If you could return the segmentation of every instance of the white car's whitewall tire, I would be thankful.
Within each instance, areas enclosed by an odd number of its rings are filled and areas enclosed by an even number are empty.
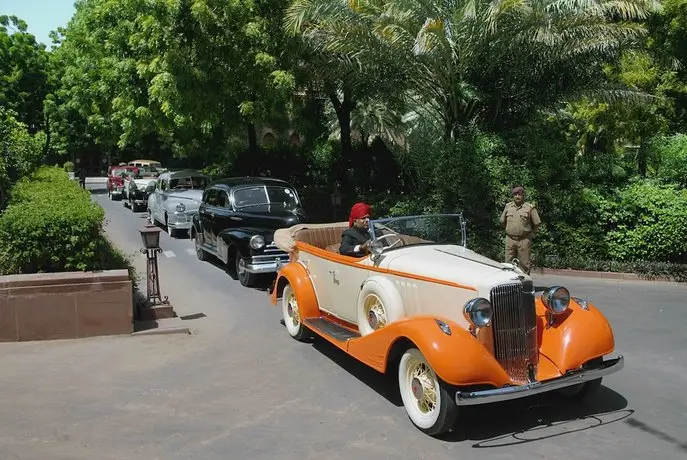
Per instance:
[[[281,300],[282,313],[285,326],[290,336],[297,340],[302,341],[310,337],[310,331],[302,323],[295,293],[288,283],[284,288]]]
[[[357,313],[359,333],[364,336],[384,327],[393,322],[403,318],[405,314],[401,297],[393,282],[388,279],[381,277],[372,277],[365,282],[361,291],[358,297]]]
[[[402,355],[398,368],[399,391],[406,411],[413,424],[422,431],[430,435],[439,435],[449,430],[455,423],[458,412],[458,408],[447,385],[440,380],[423,355],[417,348],[410,348]]]

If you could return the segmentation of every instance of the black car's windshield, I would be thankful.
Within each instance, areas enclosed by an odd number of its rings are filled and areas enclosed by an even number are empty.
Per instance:
[[[169,188],[173,190],[174,189],[180,190],[189,189],[194,189],[203,190],[208,186],[209,181],[206,177],[202,176],[188,176],[186,177],[181,177],[170,179],[169,184]]]
[[[274,186],[267,186],[260,185],[256,186],[245,187],[234,191],[234,201],[237,208],[251,207],[270,204],[277,204],[286,207],[294,207],[298,205],[298,200],[294,191],[288,187]]]

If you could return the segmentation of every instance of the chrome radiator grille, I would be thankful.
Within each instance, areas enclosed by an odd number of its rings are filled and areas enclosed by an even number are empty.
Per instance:
[[[532,372],[536,372],[538,356],[536,326],[536,318],[533,283],[529,281],[524,283],[517,283],[501,285],[492,289],[490,294],[493,311],[494,355],[514,382],[523,383],[530,381],[530,364],[532,368]]]

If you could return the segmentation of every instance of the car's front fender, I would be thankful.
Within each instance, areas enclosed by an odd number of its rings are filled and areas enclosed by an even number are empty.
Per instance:
[[[319,317],[320,313],[315,291],[306,268],[300,262],[290,262],[281,268],[277,275],[271,297],[272,303],[276,305],[278,299],[281,295],[286,284],[289,284],[295,293],[298,305],[299,314],[302,319]]]
[[[545,306],[541,303],[541,298],[537,298],[536,305],[538,320],[538,338],[540,353],[546,356],[563,374],[570,370],[577,369],[585,363],[595,358],[612,353],[615,347],[613,331],[608,321],[602,313],[591,303],[587,304],[587,310],[581,307],[575,300],[571,300],[568,312],[560,316],[554,318],[553,324],[549,325]]]
[[[439,318],[432,316],[416,316],[394,322],[366,336],[349,340],[348,353],[382,373],[387,370],[395,343],[410,342],[420,350],[438,376],[447,383],[457,386],[490,385],[498,387],[511,383],[511,379],[489,351],[470,333],[457,324],[444,318]],[[450,334],[443,331],[437,322],[437,318],[450,327]]]

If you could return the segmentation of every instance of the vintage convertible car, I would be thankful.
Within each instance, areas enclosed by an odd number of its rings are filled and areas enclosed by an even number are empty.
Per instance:
[[[315,333],[377,371],[396,373],[401,397],[409,418],[421,430],[431,435],[443,434],[453,426],[460,406],[497,402],[557,390],[569,397],[583,397],[600,386],[601,378],[623,368],[623,356],[608,358],[615,346],[612,329],[603,314],[590,302],[570,295],[566,287],[554,286],[536,293],[533,281],[514,264],[496,262],[467,248],[465,222],[460,214],[397,217],[370,221],[372,254],[361,258],[338,255],[338,244],[348,223],[299,225],[275,232],[276,244],[290,254],[290,261],[281,267],[271,293],[272,303],[280,304],[287,331],[294,339],[303,340]]]
[[[112,200],[121,200],[123,196],[125,184],[125,178],[136,175],[138,171],[138,168],[134,166],[121,165],[119,166],[110,166],[108,170],[108,174],[106,186],[108,191],[108,197]]]
[[[204,190],[211,181],[210,177],[200,172],[193,170],[181,170],[183,171],[168,172],[161,174],[156,182],[149,187],[148,206],[149,220],[153,223],[159,222],[166,226],[171,238],[179,232],[189,232],[192,226],[192,218],[198,211],[202,198]]]

